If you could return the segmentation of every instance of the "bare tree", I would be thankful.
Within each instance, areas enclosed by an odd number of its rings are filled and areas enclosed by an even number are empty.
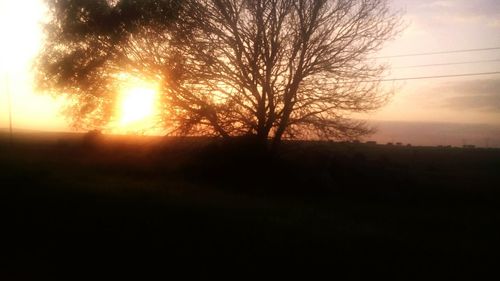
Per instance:
[[[68,43],[60,38],[66,27],[57,12],[61,5],[52,0],[53,19],[49,37],[52,41],[45,48],[40,65],[45,88],[74,93],[80,91],[76,104],[81,110],[82,94],[102,102],[107,101],[112,89],[95,90],[91,87],[109,87],[118,72],[133,72],[161,83],[164,124],[171,134],[218,135],[224,137],[243,135],[255,135],[261,140],[272,138],[275,145],[283,138],[354,138],[369,131],[362,122],[348,119],[349,114],[377,109],[386,101],[389,93],[381,90],[380,79],[386,68],[366,58],[381,48],[382,44],[395,35],[399,19],[398,13],[392,12],[386,0],[208,0],[186,1],[144,1],[150,3],[134,10],[139,16],[123,20],[123,12],[129,1],[123,0],[111,5],[107,3],[105,19],[113,18],[116,24],[100,33],[91,31],[83,37],[71,37]],[[95,80],[85,81],[90,87],[83,89],[81,81],[63,81],[65,88],[50,81],[62,71],[46,71],[72,54],[71,49],[82,45],[95,51],[86,55],[89,62],[70,60],[73,64],[70,77],[75,78],[74,72],[83,71]],[[86,25],[94,19],[80,4],[78,11],[89,18],[81,24]],[[154,9],[155,5],[170,10],[168,19]],[[97,62],[99,66],[89,70],[84,67]],[[83,116],[72,111],[71,116]],[[64,0],[68,2],[83,2],[75,0]]]

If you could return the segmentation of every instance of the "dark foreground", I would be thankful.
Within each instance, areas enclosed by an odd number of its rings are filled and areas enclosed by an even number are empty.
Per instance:
[[[198,139],[168,139],[150,138],[127,140],[120,138],[83,142],[79,136],[16,140],[11,147],[4,138],[0,143],[0,179],[2,230],[0,280],[36,279],[53,276],[69,280],[93,277],[100,280],[104,275],[95,275],[104,269],[108,276],[144,277],[156,274],[165,276],[225,276],[234,279],[302,276],[309,278],[322,275],[329,279],[351,279],[380,276],[402,279],[434,279],[440,277],[476,277],[488,273],[497,274],[500,231],[500,150],[484,149],[401,147],[355,144],[295,142],[285,144],[278,155],[270,157],[242,143],[224,143]]]

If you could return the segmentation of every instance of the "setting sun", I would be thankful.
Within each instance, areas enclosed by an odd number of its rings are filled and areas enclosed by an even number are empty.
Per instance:
[[[137,87],[138,88],[132,88],[126,91],[123,95],[123,99],[121,103],[122,110],[121,111],[121,117],[120,124],[125,125],[145,119],[153,115],[154,111],[155,90],[153,89]]]
[[[118,105],[118,121],[120,129],[128,131],[138,131],[136,130],[144,131],[148,130],[152,124],[151,122],[155,115],[155,108],[157,92],[153,86],[149,85],[141,85],[139,86],[134,86],[127,88],[122,91]]]

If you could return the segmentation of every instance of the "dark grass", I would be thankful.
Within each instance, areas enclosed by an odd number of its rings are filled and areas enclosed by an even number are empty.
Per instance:
[[[247,277],[311,277],[326,274],[326,278],[395,277],[400,279],[477,276],[495,271],[500,238],[500,150],[420,147],[405,147],[323,142],[286,142],[278,154],[270,155],[243,141],[223,142],[217,140],[189,138],[136,138],[104,137],[86,142],[80,137],[65,138],[52,136],[41,139],[18,138],[11,147],[4,137],[0,145],[0,174],[2,214],[2,276],[12,279],[38,279],[44,275],[72,279],[95,275],[104,268],[110,276],[144,277],[157,272],[166,277],[223,275],[236,279]]]

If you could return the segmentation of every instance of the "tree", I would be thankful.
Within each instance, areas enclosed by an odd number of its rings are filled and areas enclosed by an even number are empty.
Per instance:
[[[224,137],[243,135],[255,135],[262,141],[272,138],[275,145],[284,137],[319,138],[354,138],[369,132],[364,123],[348,119],[349,113],[370,111],[380,107],[390,94],[381,90],[380,81],[386,67],[366,58],[381,48],[382,44],[396,34],[400,15],[391,11],[386,0],[148,0],[142,1],[124,0],[111,2],[103,0],[49,0],[49,4],[52,17],[47,26],[48,39],[38,62],[40,87],[44,89],[66,94],[74,100],[68,112],[75,125],[100,125],[111,116],[114,86],[120,73],[135,73],[160,83],[164,124],[172,134],[193,135],[216,135]]]

